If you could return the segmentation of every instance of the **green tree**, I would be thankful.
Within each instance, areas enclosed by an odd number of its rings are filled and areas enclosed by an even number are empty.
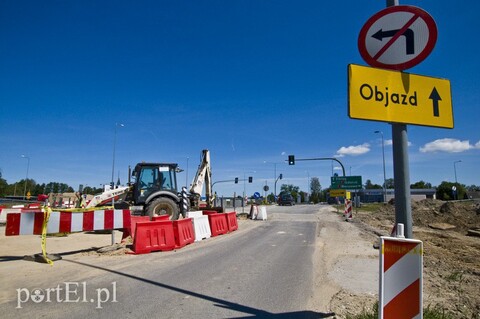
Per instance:
[[[14,191],[16,194],[16,196],[26,196],[30,191],[31,196],[35,196],[34,191],[37,184],[36,183],[33,179],[22,179],[14,185]]]
[[[443,200],[447,200],[462,199],[464,198],[466,194],[466,190],[464,186],[458,183],[443,181],[437,188],[436,195],[437,199]],[[455,197],[452,188],[454,185],[456,188],[456,195]]]
[[[420,181],[410,185],[410,188],[413,189],[427,189],[432,188],[432,187],[431,183],[427,183],[422,180]]]
[[[371,180],[369,179],[367,179],[365,183],[365,189],[382,189],[382,186],[377,184],[373,184]]]
[[[299,193],[299,187],[291,184],[287,185],[288,184],[282,184],[280,189],[282,194],[282,192],[288,192],[296,199]]]
[[[385,184],[386,184],[386,188],[389,189],[394,189],[394,179],[392,178],[388,178],[390,179],[386,179]]]
[[[74,192],[74,189],[68,185],[64,183],[53,182],[49,182],[45,187],[45,192],[46,194],[51,193],[57,193]]]
[[[311,194],[310,201],[316,204],[317,203],[321,201],[321,185],[318,177],[312,177],[310,183],[310,188]]]
[[[267,200],[272,203],[273,202],[275,202],[275,195],[272,193],[271,193],[267,195]]]
[[[470,191],[480,191],[480,186],[478,186],[473,184],[471,185],[466,187],[467,190]]]
[[[3,196],[7,195],[8,186],[9,186],[6,180],[4,178],[3,180],[1,169],[0,172],[0,197],[5,197]]]

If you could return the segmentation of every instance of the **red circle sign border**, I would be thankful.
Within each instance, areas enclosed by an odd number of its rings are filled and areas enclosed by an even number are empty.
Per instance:
[[[408,69],[422,62],[432,51],[436,43],[438,33],[435,21],[427,12],[420,8],[413,6],[400,5],[398,6],[392,6],[378,12],[369,18],[361,30],[358,39],[358,45],[359,51],[362,57],[370,66],[401,71]],[[427,44],[421,53],[411,60],[406,62],[395,64],[385,64],[374,59],[368,52],[366,46],[366,35],[372,25],[383,16],[395,12],[409,12],[417,15],[424,20],[427,25],[429,32]]]

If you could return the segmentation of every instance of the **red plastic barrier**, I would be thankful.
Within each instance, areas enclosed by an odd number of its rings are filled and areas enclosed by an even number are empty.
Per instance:
[[[143,254],[155,251],[167,251],[175,249],[175,241],[172,221],[148,221],[146,222],[137,222],[136,225],[135,234],[133,244],[133,251],[137,254]]]
[[[167,220],[166,221],[170,220],[170,215],[166,214],[162,215],[153,217],[153,221],[163,221]]]
[[[216,211],[211,211],[205,210],[201,212],[203,213],[201,214],[206,215],[211,215],[218,214],[218,212]]]
[[[132,241],[134,239],[135,235],[136,224],[139,222],[149,222],[151,217],[147,216],[131,216],[131,228],[129,229],[125,229],[122,238],[122,240],[126,238],[130,235],[132,237]],[[157,216],[153,218],[153,221],[168,221],[170,216],[168,215],[160,215],[162,216]]]
[[[211,232],[211,237],[228,233],[227,215],[222,213],[223,214],[221,214],[217,213],[208,215]]]
[[[133,241],[136,231],[136,227],[137,223],[142,222],[146,222],[150,221],[150,220],[149,216],[131,216],[131,226],[129,230],[127,230],[127,234],[126,235],[124,231],[124,236],[122,237],[127,237],[129,234],[132,238]]]
[[[228,231],[230,232],[234,231],[238,229],[238,225],[237,221],[236,212],[228,212],[230,213],[225,213],[227,219]]]
[[[185,219],[173,221],[173,225],[175,241],[176,248],[180,248],[192,243],[195,241],[195,234],[193,228],[193,224],[191,218],[187,218]]]

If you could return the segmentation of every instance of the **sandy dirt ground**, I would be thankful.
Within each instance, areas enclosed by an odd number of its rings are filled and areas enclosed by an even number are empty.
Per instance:
[[[344,318],[348,315],[359,313],[359,310],[370,308],[378,298],[378,270],[379,266],[378,251],[374,249],[372,244],[376,239],[376,235],[370,232],[366,232],[360,228],[355,223],[345,222],[341,213],[336,213],[337,209],[327,206],[318,213],[317,239],[314,260],[316,261],[314,291],[314,295],[311,300],[313,309],[319,311],[326,311],[335,314],[335,318]]]
[[[480,319],[480,237],[469,235],[469,230],[480,229],[480,203],[472,201],[444,202],[437,200],[425,200],[412,203],[413,237],[424,242],[424,288],[424,307],[437,308],[443,310],[456,318]],[[369,238],[371,234],[380,235],[387,235],[391,232],[395,218],[394,206],[390,204],[381,204],[373,211],[365,211],[360,208],[358,212],[354,212],[353,223],[357,225],[365,239]],[[358,313],[365,305],[369,306],[369,301],[374,301],[369,294],[354,294],[350,291],[343,291],[335,298],[339,300],[345,299],[356,300],[349,307],[341,308],[336,300],[331,301],[334,305],[333,309],[336,313],[341,315]]]

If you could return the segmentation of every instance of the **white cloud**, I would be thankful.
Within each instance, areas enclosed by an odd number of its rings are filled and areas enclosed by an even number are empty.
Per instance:
[[[387,139],[384,141],[384,145],[387,146],[392,146],[393,144],[393,140],[391,139]],[[409,142],[408,140],[407,145],[409,147],[413,145],[410,141]]]
[[[474,145],[470,144],[469,140],[462,141],[457,139],[447,138],[442,139],[438,139],[432,142],[426,144],[422,147],[419,148],[420,152],[426,153],[431,152],[435,152],[440,151],[438,152],[456,153],[463,152],[472,149],[476,149],[474,148],[480,149],[480,141]]]
[[[365,144],[355,146],[341,147],[338,151],[337,149],[337,154],[334,156],[342,157],[346,155],[356,156],[364,154],[370,151],[370,145],[367,143],[363,143]]]

